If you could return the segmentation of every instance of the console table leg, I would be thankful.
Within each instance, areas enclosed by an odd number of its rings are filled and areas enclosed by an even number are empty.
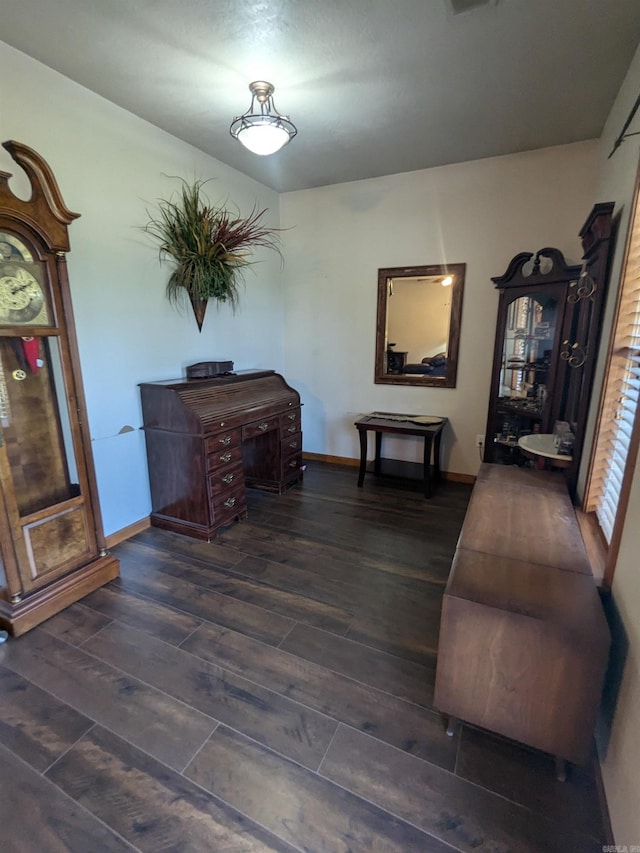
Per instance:
[[[446,735],[449,737],[454,737],[457,725],[457,718],[452,716],[448,716],[447,718]]]
[[[379,431],[375,431],[375,449],[374,470],[376,473],[380,473],[381,461],[382,434],[383,433]]]
[[[367,430],[359,430],[360,450],[360,463],[358,480],[357,485],[358,487],[362,487],[366,470],[367,443]]]
[[[424,455],[423,468],[424,490],[424,496],[429,499],[432,495],[431,467],[432,436],[428,434],[425,434],[424,441]]]
[[[434,441],[434,448],[433,452],[434,466],[433,470],[435,483],[438,483],[441,478],[440,453],[442,430],[440,430],[436,435]]]

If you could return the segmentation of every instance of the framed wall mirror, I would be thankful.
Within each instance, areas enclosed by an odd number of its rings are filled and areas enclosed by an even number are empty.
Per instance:
[[[456,385],[457,366],[466,264],[453,264],[379,269],[375,369],[375,384],[415,385],[452,388]]]

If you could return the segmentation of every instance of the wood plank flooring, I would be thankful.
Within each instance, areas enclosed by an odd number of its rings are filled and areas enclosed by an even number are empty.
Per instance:
[[[249,520],[228,528],[211,544],[151,528],[116,547],[122,576],[27,634],[0,647],[0,847],[2,853],[127,851],[217,853],[300,850],[309,853],[559,853],[601,851],[606,839],[592,768],[573,769],[565,785],[556,781],[551,758],[466,725],[451,739],[432,704],[441,599],[471,487],[445,481],[434,498],[426,501],[417,488],[370,479],[358,490],[355,469],[311,462],[302,483],[281,496],[249,491]]]

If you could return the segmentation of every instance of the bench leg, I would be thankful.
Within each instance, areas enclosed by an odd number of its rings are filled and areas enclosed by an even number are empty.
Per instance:
[[[446,733],[448,737],[453,737],[456,731],[458,720],[452,716],[448,716],[447,718]]]
[[[555,766],[556,778],[561,782],[565,782],[567,778],[567,761],[558,756],[555,756]]]

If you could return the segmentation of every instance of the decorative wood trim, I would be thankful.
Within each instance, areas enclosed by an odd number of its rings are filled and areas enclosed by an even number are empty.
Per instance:
[[[32,192],[31,197],[26,201],[14,195],[9,186],[10,173],[0,172],[0,200],[19,213],[29,223],[36,233],[43,234],[40,223],[52,217],[56,222],[49,222],[47,234],[51,239],[52,248],[58,251],[70,251],[67,226],[81,215],[70,210],[65,204],[56,180],[50,167],[39,154],[28,146],[14,140],[8,140],[2,144],[17,164],[21,166],[30,180]]]
[[[607,547],[602,535],[601,531],[594,513],[588,513],[576,507],[575,511],[580,530],[595,581],[598,586],[602,585],[606,568],[607,556]]]
[[[593,208],[579,233],[584,253],[583,257],[587,259],[597,248],[599,243],[603,240],[608,240],[612,235],[612,219],[615,203],[613,202],[597,203]]]
[[[106,537],[106,544],[108,550],[148,528],[151,526],[150,517],[148,516],[111,534]]]
[[[12,636],[18,637],[105,584],[119,575],[119,562],[113,555],[106,554],[29,595],[15,604],[0,600],[0,627],[6,628]]]
[[[497,289],[509,289],[513,287],[531,287],[559,282],[563,283],[579,276],[581,269],[580,265],[568,265],[561,250],[551,247],[546,247],[539,250],[534,254],[529,252],[519,253],[511,260],[505,273],[501,276],[490,277]],[[550,260],[552,265],[548,271],[544,272],[540,269],[541,258],[546,258]],[[531,258],[534,258],[533,268],[529,275],[525,275],[524,268]]]
[[[622,537],[636,463],[640,446],[640,409],[638,409],[635,416],[623,478],[613,532],[608,551],[608,557],[603,582],[603,586],[607,589],[611,589],[616,568],[618,555]]]
[[[63,225],[68,225],[81,215],[70,210],[65,204],[56,180],[48,163],[34,150],[23,143],[13,140],[9,140],[3,143],[3,147],[9,152],[13,160],[22,167],[27,174],[32,186],[32,197],[27,203],[35,203],[41,195],[46,200],[50,211]]]
[[[355,459],[330,455],[314,453],[303,451],[302,456],[304,460],[323,462],[352,467],[359,467],[359,459]]]
[[[408,267],[378,268],[378,287],[374,384],[404,385],[449,388],[456,387],[462,314],[462,306],[466,272],[466,263],[447,263],[449,264]],[[441,276],[453,276],[451,299],[449,334],[447,348],[446,374],[442,376],[431,376],[427,374],[394,374],[386,372],[386,336],[388,301],[388,283],[390,279]]]
[[[442,479],[452,482],[457,482],[469,484],[474,484],[477,476],[473,475],[455,472],[451,472],[443,471],[441,474]]]
[[[346,466],[351,467],[359,467],[360,463],[359,459],[354,459],[347,457],[341,457],[323,454],[313,453],[304,451],[303,454],[303,460],[317,461]],[[472,484],[477,480],[475,475],[453,472],[441,471],[441,479],[453,482],[458,482]]]

